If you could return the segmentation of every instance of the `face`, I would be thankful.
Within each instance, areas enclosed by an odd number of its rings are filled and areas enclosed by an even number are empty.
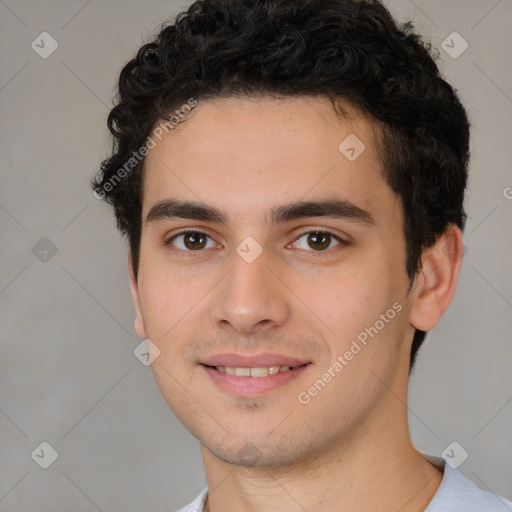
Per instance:
[[[131,282],[137,313],[136,328],[139,335],[150,340],[161,352],[151,366],[162,395],[179,419],[210,453],[225,461],[243,465],[277,466],[298,463],[348,439],[362,422],[370,422],[387,388],[400,375],[405,375],[413,329],[408,320],[409,303],[403,218],[400,201],[383,179],[371,121],[344,104],[350,117],[339,118],[328,100],[304,98],[284,99],[226,99],[200,102],[181,125],[169,133],[147,155],[143,193],[143,221],[138,279]],[[355,135],[366,147],[355,145]]]

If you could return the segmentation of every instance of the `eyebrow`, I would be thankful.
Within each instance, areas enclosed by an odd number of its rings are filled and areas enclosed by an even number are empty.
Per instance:
[[[297,201],[277,207],[271,210],[270,215],[272,225],[310,217],[324,217],[336,219],[342,219],[372,225],[376,222],[372,214],[349,201],[340,199],[326,199],[314,201]],[[162,220],[167,220],[178,218],[210,222],[228,226],[230,218],[226,212],[215,207],[199,202],[174,199],[167,199],[154,204],[145,218],[146,224]]]

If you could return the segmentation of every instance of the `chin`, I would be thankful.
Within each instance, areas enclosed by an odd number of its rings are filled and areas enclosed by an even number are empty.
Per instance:
[[[273,468],[289,466],[299,464],[308,458],[310,448],[304,444],[300,445],[296,440],[289,440],[288,444],[285,439],[274,440],[270,443],[268,439],[256,440],[254,436],[247,436],[247,440],[239,440],[235,442],[232,438],[221,443],[214,443],[210,442],[202,443],[215,457],[229,464],[244,467],[250,467]]]

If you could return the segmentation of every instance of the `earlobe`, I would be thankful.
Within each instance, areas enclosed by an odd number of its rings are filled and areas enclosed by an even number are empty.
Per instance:
[[[136,316],[134,324],[135,331],[140,338],[146,339],[145,327],[140,302],[139,292],[137,278],[135,277],[135,273],[132,259],[130,250],[128,252],[128,264],[129,274],[130,288],[131,294]]]
[[[451,224],[438,239],[434,246],[424,251],[421,270],[416,278],[411,292],[414,296],[414,301],[411,309],[410,318],[411,325],[417,329],[424,331],[431,330],[438,322],[448,307],[454,295],[463,257],[463,249],[462,234],[459,228]]]

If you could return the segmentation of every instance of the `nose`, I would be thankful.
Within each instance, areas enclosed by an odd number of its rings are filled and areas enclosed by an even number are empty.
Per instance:
[[[249,263],[234,251],[232,259],[232,268],[216,287],[217,292],[213,299],[212,320],[224,329],[232,331],[231,334],[244,335],[253,334],[281,326],[285,323],[290,314],[289,291],[278,276],[278,269],[272,263],[270,256],[264,251],[253,261]]]

